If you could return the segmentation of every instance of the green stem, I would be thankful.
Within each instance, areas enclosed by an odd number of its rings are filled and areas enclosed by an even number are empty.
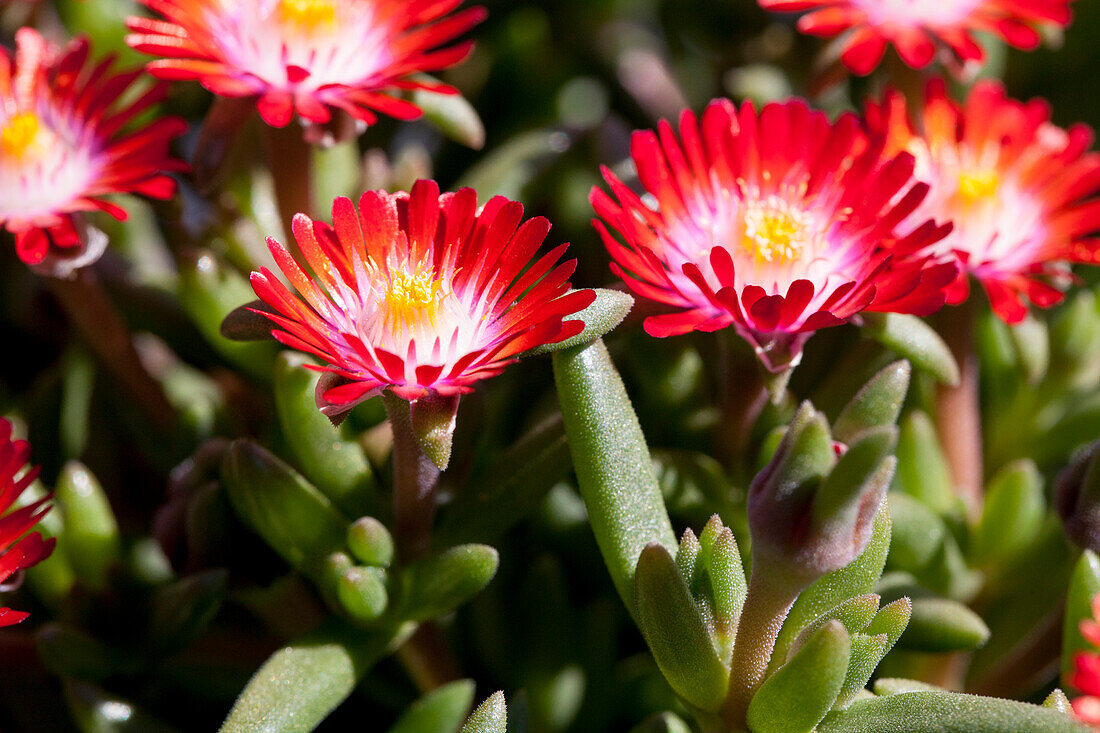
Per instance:
[[[432,528],[436,511],[436,493],[441,472],[424,452],[412,428],[410,402],[384,391],[382,397],[393,433],[393,475],[395,540],[399,557],[404,563],[424,556],[429,548]]]
[[[942,312],[939,323],[939,331],[951,350],[960,370],[959,384],[955,387],[940,385],[937,396],[937,427],[944,453],[952,474],[957,492],[964,502],[971,517],[979,517],[983,502],[984,470],[979,377],[980,367],[973,345],[975,321],[974,297],[959,306]]]
[[[804,585],[785,578],[783,572],[770,568],[763,559],[755,561],[744,605],[738,626],[731,664],[729,692],[722,713],[724,721],[733,730],[740,731],[746,729],[746,718],[749,704],[764,680],[778,635],[788,614]]]

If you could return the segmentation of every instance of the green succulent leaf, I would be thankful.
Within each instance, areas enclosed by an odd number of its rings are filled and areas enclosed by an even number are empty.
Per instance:
[[[473,704],[476,684],[469,679],[449,683],[425,695],[411,705],[400,717],[388,733],[456,733],[463,724]]]
[[[940,691],[914,691],[856,702],[847,709],[829,714],[817,727],[818,733],[955,733],[963,731],[973,733],[1087,733],[1088,727],[1055,710],[1008,700]]]
[[[377,488],[372,468],[358,444],[346,438],[317,407],[315,393],[320,374],[305,367],[316,362],[298,352],[284,351],[277,358],[274,371],[274,392],[277,415],[287,444],[303,474],[349,518],[359,517],[375,509],[374,494]]]
[[[913,498],[907,493],[894,491],[889,496],[889,504],[892,521],[892,535],[888,566],[891,570],[900,570],[915,574],[919,574],[930,565],[940,552],[949,532],[943,519],[922,502]]]
[[[316,577],[327,555],[344,548],[349,523],[325,496],[289,466],[258,445],[247,440],[237,440],[229,447],[223,460],[222,476],[231,504],[241,519],[291,565]]]
[[[937,598],[918,598],[913,600],[912,615],[908,625],[898,644],[905,649],[932,652],[960,651],[978,649],[989,639],[989,629],[981,618],[967,607],[953,600]]]
[[[153,646],[163,652],[182,649],[204,632],[220,609],[228,591],[228,572],[222,569],[213,569],[189,576],[158,589],[152,600],[152,618],[149,635]]]
[[[354,632],[336,623],[330,623],[277,650],[253,676],[236,701],[221,729],[221,733],[307,733],[315,729],[352,691],[371,666],[398,644],[411,630],[411,626],[396,634],[391,630]]]
[[[35,634],[35,643],[40,660],[49,671],[62,678],[77,678],[94,681],[100,681],[116,675],[135,674],[141,669],[142,661],[137,655],[107,644],[84,631],[64,623],[50,622],[41,627]]]
[[[849,634],[841,623],[835,620],[829,622],[810,638],[804,647],[764,682],[751,701],[747,712],[747,722],[753,733],[810,733],[832,707],[843,685],[852,648]]]
[[[834,707],[840,708],[847,707],[858,694],[862,692],[878,664],[889,650],[890,643],[884,634],[873,635],[861,633],[852,635],[852,646],[848,668]]]
[[[1031,313],[1024,319],[1010,328],[1010,335],[1028,383],[1033,385],[1039,383],[1046,375],[1050,362],[1050,338],[1046,322]]]
[[[1092,650],[1091,644],[1081,635],[1079,627],[1081,620],[1093,619],[1092,600],[1100,591],[1100,557],[1090,550],[1085,550],[1076,563],[1070,581],[1066,603],[1063,630],[1062,653],[1062,679],[1064,685],[1069,686],[1074,666],[1073,658],[1080,651]]]
[[[645,439],[622,382],[603,343],[598,341],[590,345],[557,352],[553,355],[554,372],[563,418],[579,486],[597,542],[618,592],[629,610],[634,611],[634,573],[643,548],[652,542],[661,543],[671,554],[676,552],[677,543],[653,469]]]
[[[879,696],[883,697],[898,694],[921,691],[926,691],[943,692],[942,688],[920,681],[902,678],[880,678],[874,682],[874,693]]]
[[[1066,715],[1073,716],[1072,706],[1070,701],[1066,694],[1059,688],[1054,688],[1041,705],[1047,708],[1052,708]]]
[[[495,549],[485,545],[469,544],[452,548],[436,556],[420,560],[404,569],[400,575],[403,589],[398,615],[403,619],[423,621],[441,616],[454,610],[482,591],[494,577],[499,564],[499,555]]]
[[[1005,466],[990,481],[986,491],[981,519],[975,528],[972,537],[971,551],[974,562],[978,564],[994,562],[1014,554],[1026,547],[1039,533],[1046,515],[1046,503],[1043,488],[1043,479],[1033,461],[1024,459]]]
[[[567,320],[581,320],[584,324],[584,330],[575,336],[553,344],[544,344],[527,352],[522,356],[531,356],[550,353],[587,345],[609,333],[623,321],[633,306],[634,299],[626,293],[617,290],[595,289],[596,299],[588,307],[577,313],[569,316]]]
[[[172,733],[176,730],[142,710],[134,704],[109,693],[95,685],[79,680],[67,679],[62,682],[62,686],[65,702],[79,730],[83,733]]]
[[[959,370],[949,348],[933,328],[916,316],[894,313],[863,313],[863,332],[910,362],[919,370],[930,374],[942,383],[953,386],[959,383]]]
[[[471,149],[480,150],[484,147],[486,134],[483,122],[472,104],[463,95],[456,93],[442,93],[424,89],[416,89],[411,94],[411,101],[424,112],[424,118],[449,138]],[[419,81],[436,86],[440,83],[428,75],[419,74],[413,77]]]
[[[874,618],[879,609],[879,596],[875,594],[864,594],[844,601],[805,627],[800,633],[788,652],[787,657],[795,653],[805,645],[806,641],[832,620],[840,621],[850,635],[863,631]],[[779,663],[787,660],[783,659]]]
[[[76,461],[70,461],[64,466],[55,486],[55,501],[64,521],[64,533],[60,544],[78,578],[92,590],[102,590],[107,586],[110,572],[117,566],[121,555],[121,541],[119,527],[110,503],[100,483],[88,468]]]
[[[896,423],[906,396],[910,382],[911,368],[908,362],[902,360],[889,365],[875,375],[853,398],[843,410],[833,425],[833,435],[835,439],[847,443],[853,443],[863,431],[873,428],[885,426],[892,426]]]
[[[508,714],[503,691],[498,691],[492,695],[474,710],[461,729],[460,733],[506,733],[508,729]]]
[[[394,541],[389,531],[379,520],[369,516],[364,516],[352,523],[348,529],[347,545],[350,552],[359,562],[372,567],[389,567],[394,558],[395,552]]]
[[[729,671],[721,662],[712,644],[707,630],[685,581],[667,549],[658,543],[651,543],[641,552],[635,578],[635,603],[638,623],[658,665],[669,684],[679,695],[696,707],[711,712],[719,710],[726,697],[729,681]]]
[[[960,501],[954,490],[954,483],[934,425],[929,417],[923,412],[913,411],[902,420],[896,454],[898,458],[897,483],[901,490],[940,515],[947,515],[954,512]]]
[[[691,733],[692,729],[685,721],[673,713],[669,712],[663,712],[649,717],[640,724],[631,730],[631,733]]]

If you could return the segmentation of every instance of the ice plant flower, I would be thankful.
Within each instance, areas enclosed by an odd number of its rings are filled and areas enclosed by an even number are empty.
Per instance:
[[[164,97],[165,89],[161,84],[123,103],[118,100],[130,93],[141,70],[113,74],[110,60],[92,63],[86,39],[75,39],[62,52],[51,48],[37,31],[24,27],[17,32],[15,56],[0,47],[0,226],[15,234],[18,256],[27,264],[40,264],[49,255],[77,256],[85,248],[92,257],[98,256],[79,215],[89,210],[102,210],[123,221],[127,215],[124,209],[102,198],[110,193],[136,193],[167,200],[175,193],[175,182],[165,172],[182,170],[186,166],[170,157],[169,144],[187,128],[181,119],[164,117],[139,128],[130,128],[129,122]]]
[[[29,457],[30,447],[26,441],[12,439],[12,424],[7,420],[0,417],[0,584],[6,581],[15,573],[32,566],[49,556],[56,544],[53,538],[46,540],[38,531],[30,531],[50,509],[48,496],[11,511],[13,504],[30,484],[37,478],[39,471],[38,467],[25,470]],[[7,608],[0,608],[0,626],[8,626],[24,620],[29,614]]]
[[[801,101],[767,105],[758,113],[748,102],[739,109],[725,99],[710,104],[699,121],[689,110],[681,116],[679,142],[670,124],[662,121],[657,132],[635,132],[631,152],[647,196],[641,198],[606,168],[603,173],[613,195],[594,188],[590,199],[601,221],[594,221],[614,261],[611,267],[635,293],[677,311],[647,318],[646,332],[662,338],[694,330],[711,331],[731,326],[753,346],[767,368],[780,372],[798,360],[804,341],[817,329],[843,323],[865,310],[928,314],[943,306],[943,287],[955,277],[956,265],[909,255],[940,240],[950,228],[925,220],[905,237],[895,237],[896,226],[909,223],[928,186],[912,182],[913,158],[905,153],[886,159],[880,154],[882,143],[866,138],[855,115],[844,115],[834,123]]]
[[[298,215],[293,222],[294,237],[314,277],[309,276],[281,244],[269,238],[269,249],[297,296],[266,268],[251,275],[254,291],[275,312],[266,314],[278,327],[272,334],[283,344],[318,356],[326,365],[317,368],[340,377],[345,383],[327,390],[322,398],[333,405],[350,405],[387,389],[402,398],[450,397],[471,391],[476,381],[497,375],[524,351],[574,336],[584,328],[580,320],[562,320],[590,305],[596,296],[592,290],[570,291],[568,281],[577,261],[558,262],[567,247],[563,244],[538,259],[533,259],[551,226],[545,218],[535,218],[522,223],[523,205],[498,196],[479,210],[474,189],[441,195],[436,182],[419,180],[409,193],[366,192],[357,206],[342,197],[333,202],[333,226]]]
[[[198,80],[213,93],[227,97],[258,97],[258,111],[267,124],[282,128],[297,114],[306,122],[326,124],[336,108],[367,124],[374,124],[378,112],[403,120],[420,116],[418,107],[393,95],[394,91],[421,88],[453,93],[450,87],[430,84],[411,75],[448,68],[462,61],[472,51],[472,41],[446,46],[485,17],[484,8],[476,7],[450,14],[463,0],[140,0],[164,19],[130,17],[128,44],[141,52],[165,57],[148,63],[149,72],[161,79]]]
[[[1084,694],[1071,702],[1075,715],[1084,722],[1096,727],[1100,727],[1100,652],[1079,652],[1074,657],[1074,670],[1071,677],[1071,684]],[[1079,625],[1079,630],[1084,639],[1100,650],[1100,595],[1095,595],[1092,600],[1093,619],[1083,619]]]
[[[998,36],[1014,47],[1032,51],[1042,42],[1039,27],[1043,25],[1068,26],[1071,19],[1070,0],[758,0],[763,9],[782,12],[811,11],[799,19],[798,28],[805,33],[829,38],[843,34],[841,59],[855,74],[868,75],[881,61],[888,44],[892,44],[906,65],[919,69],[931,64],[940,48],[950,51],[959,62],[981,61],[985,55],[975,36],[975,32],[986,32]]]
[[[985,80],[974,87],[964,105],[950,99],[942,80],[929,83],[923,108],[909,113],[904,99],[898,92],[888,92],[883,102],[869,104],[866,117],[871,130],[887,135],[889,150],[907,151],[917,159],[916,176],[932,187],[918,210],[919,215],[955,221],[952,234],[928,248],[928,253],[957,256],[961,267],[959,277],[949,290],[948,302],[955,305],[969,297],[968,275],[981,281],[997,314],[1008,323],[1018,322],[1028,313],[1024,299],[1040,307],[1051,307],[1065,297],[1059,287],[1073,280],[1067,263],[1100,263],[1100,241],[1088,236],[1100,229],[1100,154],[1088,152],[1094,135],[1085,124],[1063,129],[1051,124],[1049,107],[1043,100],[1021,102],[1009,99],[1000,83]]]

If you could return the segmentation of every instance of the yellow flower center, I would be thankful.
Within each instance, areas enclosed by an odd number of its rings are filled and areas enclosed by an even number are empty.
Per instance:
[[[999,178],[996,172],[992,170],[975,170],[962,173],[959,178],[958,197],[968,204],[973,204],[979,201],[990,199],[996,195],[1000,182]]]
[[[746,217],[746,225],[742,244],[744,248],[758,263],[787,263],[800,257],[805,233],[805,225],[792,214],[772,209],[761,211],[750,211]]]
[[[412,330],[425,321],[434,327],[442,300],[449,290],[443,280],[434,278],[430,269],[419,269],[413,272],[399,270],[391,273],[385,294],[385,320],[388,326],[395,331],[407,331]]]
[[[283,24],[307,33],[323,28],[330,28],[334,26],[336,21],[336,15],[335,0],[279,0],[277,12],[279,17]]]
[[[6,155],[19,159],[23,157],[35,143],[41,126],[36,114],[25,112],[16,115],[9,119],[0,131],[0,147]]]

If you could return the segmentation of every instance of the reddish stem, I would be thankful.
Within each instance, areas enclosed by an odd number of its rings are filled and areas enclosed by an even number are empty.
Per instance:
[[[979,374],[980,366],[973,348],[973,337],[975,317],[974,306],[971,299],[959,306],[942,312],[940,320],[940,332],[957,362],[960,370],[960,379],[957,387],[939,386],[937,398],[937,427],[944,452],[951,471],[958,494],[962,498],[971,517],[980,515],[983,502],[984,474]]]

